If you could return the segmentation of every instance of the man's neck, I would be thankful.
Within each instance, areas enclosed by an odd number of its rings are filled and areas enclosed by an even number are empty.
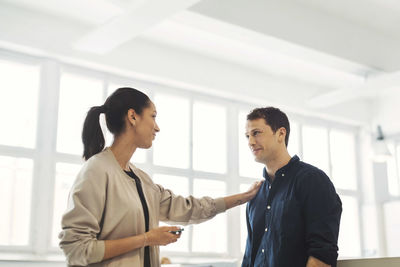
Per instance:
[[[272,181],[275,179],[275,175],[278,170],[288,164],[291,159],[291,157],[286,150],[285,152],[273,159],[272,159],[265,164],[268,175]]]

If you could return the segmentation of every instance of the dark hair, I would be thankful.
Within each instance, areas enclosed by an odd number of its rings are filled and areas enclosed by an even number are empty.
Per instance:
[[[134,109],[136,113],[140,115],[144,108],[148,107],[150,103],[149,97],[145,94],[135,89],[127,87],[123,87],[118,89],[106,99],[104,105],[91,107],[85,119],[82,132],[82,140],[84,147],[83,157],[86,161],[92,156],[102,151],[105,145],[105,140],[100,126],[99,117],[101,113],[105,113],[107,127],[114,136],[120,135],[125,130],[125,117],[129,109]]]
[[[283,127],[286,129],[285,144],[287,148],[289,139],[290,131],[290,124],[287,115],[279,109],[274,107],[267,107],[263,108],[257,108],[251,111],[247,116],[247,120],[253,120],[260,119],[260,118],[264,119],[266,124],[269,125],[274,133],[280,128]]]

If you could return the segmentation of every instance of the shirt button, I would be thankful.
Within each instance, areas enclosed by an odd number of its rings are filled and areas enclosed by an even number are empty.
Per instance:
[[[262,249],[262,253],[264,253],[264,249]]]
[[[268,228],[265,228],[265,232],[269,231],[268,230]]]
[[[269,204],[267,207],[268,210],[272,208],[271,207]]]
[[[285,174],[283,172],[281,176],[285,176]]]
[[[269,189],[271,189],[271,185],[269,185]]]

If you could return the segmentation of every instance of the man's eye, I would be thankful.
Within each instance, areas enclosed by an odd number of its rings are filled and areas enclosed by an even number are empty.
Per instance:
[[[254,133],[253,131],[253,136],[255,136],[259,134],[259,131],[255,131]]]

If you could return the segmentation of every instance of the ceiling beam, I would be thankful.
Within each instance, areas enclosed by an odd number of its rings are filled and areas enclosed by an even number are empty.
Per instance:
[[[317,96],[313,98],[308,101],[308,105],[313,108],[323,108],[336,105],[345,102],[349,101],[356,98],[363,97],[373,97],[377,95],[382,94],[396,87],[400,87],[400,70],[392,73],[373,75],[368,76],[363,84],[358,87],[352,88],[344,88],[340,89],[324,94]]]
[[[201,0],[171,0],[167,1],[163,0],[147,0],[149,1],[136,2],[123,14],[115,18],[84,36],[80,39],[73,43],[73,47],[76,49],[97,54],[104,54],[130,40],[178,12],[191,6],[200,1]]]

